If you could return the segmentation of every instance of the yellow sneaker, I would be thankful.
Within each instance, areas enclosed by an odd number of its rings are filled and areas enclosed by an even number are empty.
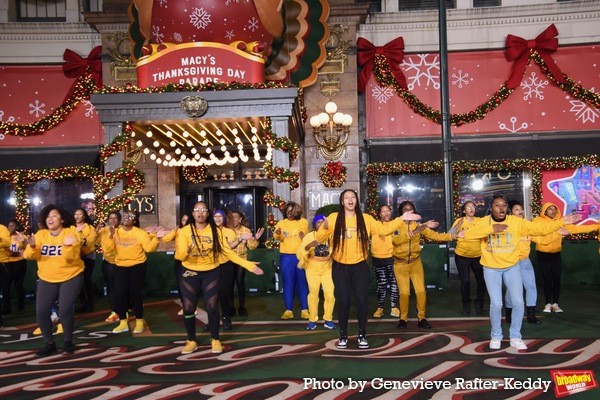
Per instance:
[[[127,320],[123,320],[125,321],[120,321],[119,325],[115,328],[114,328],[112,332],[115,333],[129,332],[129,328]]]
[[[308,310],[302,310],[301,314],[301,318],[304,319],[309,319],[310,315]]]
[[[118,314],[113,311],[111,311],[111,313],[105,320],[105,322],[113,323],[114,322],[119,322],[120,320]]]
[[[64,332],[63,327],[61,323],[58,323],[57,326],[56,330],[56,334],[60,334]]]
[[[221,343],[218,339],[211,339],[212,353],[217,354],[219,354],[223,352],[223,349]]]
[[[35,335],[41,335],[42,331],[41,333],[41,328],[39,327],[37,327],[33,332],[32,334]]]
[[[136,334],[142,333],[144,330],[144,320],[142,319],[136,319],[136,322],[135,327],[133,333]]]
[[[198,346],[197,347],[197,342],[193,340],[186,340],[185,344],[182,350],[181,349],[181,354],[189,354],[197,350]]]
[[[377,309],[373,315],[376,318],[380,318],[382,317],[384,312],[383,308],[377,308]]]
[[[293,312],[290,310],[286,310],[282,315],[280,318],[285,320],[286,319],[293,319],[294,317]]]
[[[182,316],[183,314],[183,309],[180,309],[178,313],[177,314],[178,316]]]
[[[400,310],[397,308],[392,308],[390,315],[394,317],[399,317],[400,315]]]

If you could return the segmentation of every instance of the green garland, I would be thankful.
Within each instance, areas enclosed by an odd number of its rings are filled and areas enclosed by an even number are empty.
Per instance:
[[[387,57],[381,54],[377,54],[373,62],[374,64],[374,74],[377,81],[381,86],[392,87],[398,96],[402,98],[405,103],[418,114],[435,123],[441,123],[441,112],[423,103],[420,99],[407,89],[401,87],[392,74]],[[475,122],[484,119],[490,112],[494,110],[508,98],[514,91],[514,89],[508,89],[505,82],[497,92],[490,96],[489,100],[478,106],[474,110],[464,113],[450,114],[450,123],[454,126],[459,126]],[[549,71],[545,63],[537,51],[534,50],[530,53],[528,62],[532,60],[539,65],[543,73],[553,82],[558,85],[561,89],[575,98],[585,102],[596,108],[600,108],[600,95],[582,87],[564,74],[567,83],[563,84],[558,84],[556,80]]]
[[[460,161],[452,163],[454,215],[457,219],[460,215],[460,208],[458,204],[459,192],[459,179],[461,175],[477,172],[528,171],[532,173],[532,191],[531,208],[533,215],[539,215],[542,207],[542,177],[543,171],[559,169],[575,169],[585,165],[600,166],[600,155],[587,155],[585,156],[559,157],[550,158],[479,161]],[[366,166],[365,170],[367,174],[367,212],[376,217],[379,202],[378,179],[381,175],[416,174],[443,174],[443,164],[440,160],[435,162],[411,163],[371,163]],[[570,239],[590,239],[597,238],[597,232],[571,235]]]

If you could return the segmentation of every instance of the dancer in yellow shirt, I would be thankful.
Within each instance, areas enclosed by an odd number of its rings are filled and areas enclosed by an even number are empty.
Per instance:
[[[120,318],[116,312],[116,306],[114,290],[114,275],[116,267],[115,262],[115,254],[114,250],[109,252],[106,248],[101,247],[103,258],[101,269],[106,286],[106,291],[108,296],[111,312],[105,320],[107,322],[119,322]],[[96,228],[97,232],[97,243],[103,244],[110,234],[110,227],[116,230],[121,225],[121,213],[114,211],[109,213],[107,220],[108,226],[104,226],[103,221],[99,222]]]
[[[24,251],[24,258],[37,261],[39,280],[36,293],[36,317],[45,345],[36,355],[40,357],[46,356],[56,353],[56,347],[52,335],[51,311],[55,301],[58,297],[60,318],[64,331],[63,353],[71,354],[76,350],[72,340],[74,324],[73,310],[76,298],[79,294],[83,283],[84,264],[80,256],[82,237],[75,231],[73,217],[66,211],[53,205],[48,205],[41,210],[38,219],[41,229],[34,235],[29,235],[27,239],[27,246]]]
[[[324,323],[324,327],[328,329],[334,329],[335,325],[333,322],[333,311],[335,303],[334,288],[331,267],[332,262],[330,252],[330,240],[324,243],[319,243],[316,238],[316,232],[325,219],[324,215],[318,214],[313,219],[313,225],[315,230],[307,234],[303,239],[301,244],[298,248],[296,254],[299,261],[298,267],[305,269],[308,283],[309,292],[308,296],[309,322],[306,329],[311,330],[316,329],[318,318],[318,309],[320,292],[321,288],[323,289],[324,301],[324,310],[323,315]]]
[[[222,344],[219,339],[219,304],[220,280],[219,260],[222,255],[257,275],[262,275],[263,271],[254,263],[241,258],[233,252],[217,227],[206,203],[198,202],[193,206],[192,221],[179,231],[180,239],[177,244],[176,257],[182,260],[183,271],[180,277],[180,286],[183,295],[184,323],[187,335],[187,339],[181,353],[188,354],[197,351],[195,310],[200,292],[202,294],[208,316],[212,350],[214,354],[223,352]]]
[[[4,275],[0,278],[2,281],[3,313],[8,315],[11,311],[11,287],[14,286],[17,296],[18,312],[23,314],[25,305],[25,295],[24,282],[27,268],[27,264],[23,256],[23,250],[26,245],[23,241],[23,236],[21,233],[20,225],[16,219],[8,220],[7,227],[10,239],[10,243],[8,260],[0,273]],[[0,237],[0,245],[2,248],[6,237]],[[7,233],[4,230],[4,235]],[[1,227],[0,231],[3,231]]]
[[[491,209],[491,215],[477,220],[475,226],[464,232],[465,239],[480,239],[480,243],[482,252],[481,263],[484,268],[484,276],[490,301],[491,340],[489,346],[492,350],[500,349],[503,336],[501,324],[502,304],[502,290],[503,282],[510,294],[513,303],[511,324],[509,330],[510,346],[518,350],[528,349],[522,339],[521,330],[524,312],[523,289],[521,270],[519,262],[521,251],[520,241],[523,236],[532,235],[545,235],[557,230],[567,224],[579,221],[580,215],[571,215],[546,223],[534,223],[522,218],[507,214],[508,206],[503,196],[496,195],[492,198]]]
[[[358,321],[358,348],[369,348],[366,336],[366,328],[368,317],[368,291],[370,276],[370,268],[367,262],[369,251],[369,238],[374,235],[388,235],[399,229],[404,219],[418,219],[420,216],[409,213],[386,224],[376,220],[370,215],[361,213],[357,192],[347,189],[340,194],[339,212],[330,214],[317,232],[316,238],[318,242],[325,243],[331,236],[332,276],[335,287],[335,298],[338,305],[338,319],[340,334],[337,346],[340,350],[348,347],[348,336],[347,332],[351,297],[351,290],[354,289]]]
[[[97,236],[97,232],[86,210],[82,208],[77,208],[74,213],[75,225],[76,229],[83,238],[83,242],[81,250],[81,256],[85,266],[84,273],[84,281],[80,296],[80,306],[74,311],[79,312],[92,312],[94,307],[93,296],[93,281],[92,277],[95,264],[95,247]]]
[[[280,265],[283,289],[284,304],[286,308],[280,319],[290,319],[294,318],[293,311],[293,305],[295,296],[297,293],[301,306],[301,318],[305,319],[309,318],[307,299],[308,293],[308,286],[304,269],[298,269],[298,260],[296,256],[296,251],[304,236],[309,231],[308,226],[308,221],[300,216],[303,212],[301,206],[294,202],[290,201],[285,206],[283,210],[285,218],[279,221],[274,228],[274,239],[280,241]]]

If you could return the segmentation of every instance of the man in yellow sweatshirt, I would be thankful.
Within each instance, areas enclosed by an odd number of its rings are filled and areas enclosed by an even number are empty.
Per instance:
[[[553,232],[547,235],[535,236],[531,236],[531,241],[536,242],[535,246],[538,264],[542,276],[544,295],[546,304],[544,308],[543,312],[548,313],[552,312],[561,313],[564,311],[558,305],[560,297],[561,288],[562,262],[561,256],[563,235],[592,232],[597,229],[597,225],[568,225],[561,230]],[[557,205],[550,203],[544,203],[540,215],[534,218],[532,222],[543,223],[547,223],[561,219],[561,213]]]
[[[581,216],[571,215],[546,223],[534,223],[522,218],[507,214],[508,206],[503,196],[495,195],[492,199],[491,209],[492,214],[476,221],[475,225],[464,233],[465,240],[480,238],[482,252],[481,263],[484,268],[484,276],[490,301],[491,340],[489,346],[492,350],[500,349],[503,336],[501,324],[502,312],[502,288],[503,282],[510,294],[513,303],[512,318],[509,332],[510,346],[519,350],[524,350],[528,347],[522,340],[521,329],[524,312],[523,287],[521,271],[519,262],[521,237],[529,235],[545,235],[557,230],[568,224],[577,222]]]

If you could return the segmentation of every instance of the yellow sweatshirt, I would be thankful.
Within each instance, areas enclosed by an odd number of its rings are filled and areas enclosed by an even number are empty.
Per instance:
[[[176,258],[182,261],[183,266],[190,270],[199,271],[208,271],[218,267],[220,263],[215,261],[213,255],[213,236],[210,224],[200,231],[196,231],[197,236],[195,241],[193,240],[191,226],[187,225],[181,229],[178,236],[176,254]],[[255,268],[255,264],[238,256],[230,247],[222,237],[220,233],[218,233],[223,253],[228,259],[248,270],[251,271]],[[190,254],[187,253],[190,248],[192,249]],[[197,247],[196,243],[200,244],[200,248]]]
[[[81,254],[82,258],[94,252],[95,250],[95,246],[97,238],[97,234],[94,227],[84,222],[85,227],[79,232],[83,239],[83,242],[81,248]]]
[[[470,258],[477,258],[481,256],[481,247],[479,239],[469,240],[462,238],[458,238],[456,241],[455,253],[460,256]],[[464,217],[456,220],[452,226],[453,229],[461,220],[463,221],[461,226],[456,233],[461,231],[465,231],[473,227],[478,218],[479,217],[475,217],[473,221],[469,221]]]
[[[357,233],[357,222],[356,215],[352,217],[345,217],[346,229],[343,235],[343,245],[338,248],[335,254],[332,255],[334,261],[344,264],[355,264],[367,260],[368,254],[363,254],[362,249]],[[362,214],[365,222],[367,233],[370,237],[377,235],[390,235],[400,227],[404,223],[401,218],[397,218],[385,224],[376,220],[370,214]],[[323,223],[317,232],[317,241],[324,242],[334,233],[335,225],[338,213],[332,213],[327,217],[328,223],[328,229],[325,228]]]
[[[417,260],[420,256],[422,250],[420,242],[420,237],[423,236],[435,241],[452,241],[452,233],[438,233],[426,227],[420,234],[409,235],[409,230],[412,232],[420,225],[413,221],[406,221],[392,236],[393,250],[393,257],[395,262],[407,263],[408,264]]]
[[[392,239],[392,235],[374,235],[371,239],[371,251],[372,257],[383,259],[392,257],[393,249]]]
[[[331,243],[319,243],[319,253],[322,255],[315,256],[316,248],[312,246],[307,252],[306,246],[317,239],[316,231],[310,231],[303,239],[301,244],[298,248],[296,254],[299,261],[298,267],[306,269],[313,268],[331,268],[332,262],[330,251],[331,247]]]
[[[30,245],[27,245],[24,251],[24,258],[37,261],[38,271],[38,277],[47,282],[57,283],[66,281],[74,277],[83,272],[84,268],[84,263],[80,256],[81,246],[81,240],[72,245],[68,246],[63,245],[64,241],[66,237],[72,235],[81,239],[74,227],[63,228],[57,236],[53,236],[48,229],[41,230],[34,234],[36,246],[33,250]]]
[[[483,266],[500,269],[511,267],[515,265],[521,258],[521,238],[530,235],[545,235],[557,230],[566,224],[562,219],[545,223],[541,223],[531,222],[523,218],[517,217],[509,214],[503,222],[495,222],[490,215],[479,219],[476,223],[474,227],[465,232],[465,239],[481,239],[481,246],[482,256],[480,261]],[[504,232],[494,233],[492,226],[496,224],[505,224],[509,226]]]
[[[23,255],[24,245],[19,239],[18,241],[18,236],[14,235],[11,236],[10,253],[9,262],[14,262],[19,261],[24,259]]]
[[[555,231],[547,235],[539,235],[531,237],[531,241],[536,242],[536,251],[548,253],[556,253],[561,252],[563,236],[559,232]],[[562,218],[560,210],[554,203],[543,203],[542,210],[540,215],[534,218],[532,222],[539,223],[548,223]],[[597,230],[597,225],[574,225],[570,224],[563,227],[572,234],[593,232],[592,231]],[[552,219],[545,215],[546,210],[553,205],[558,210],[554,219]]]
[[[110,238],[110,233],[103,237],[102,248],[109,252],[115,252],[115,265],[122,267],[130,267],[145,262],[147,259],[146,253],[155,251],[159,245],[159,241],[154,234],[149,234],[140,228],[134,227],[127,231],[123,227],[119,227],[116,231],[112,240]]]
[[[301,218],[298,220],[290,220],[286,218],[277,222],[274,229],[276,232],[280,227],[282,232],[278,235],[274,234],[274,239],[280,241],[280,254],[295,254],[297,248],[300,244],[302,240],[300,236],[300,232],[306,235],[309,231],[308,222],[305,218]]]
[[[107,250],[105,240],[109,240],[110,232],[109,227],[104,227],[98,232],[97,239],[97,243],[101,244],[102,251],[103,253],[103,257],[108,263],[115,264],[115,259],[116,255],[115,250],[113,245],[110,252]]]
[[[11,236],[9,231],[6,226],[0,224],[0,263],[4,263],[9,261],[10,255]]]
[[[224,241],[226,241],[228,246],[230,247],[232,246],[228,243],[234,241],[238,240],[237,239],[237,236],[233,230],[229,228],[225,227],[220,227],[222,228],[218,228],[222,237]],[[225,263],[229,260],[227,256],[223,253],[221,253],[219,259],[219,264],[221,264]]]

